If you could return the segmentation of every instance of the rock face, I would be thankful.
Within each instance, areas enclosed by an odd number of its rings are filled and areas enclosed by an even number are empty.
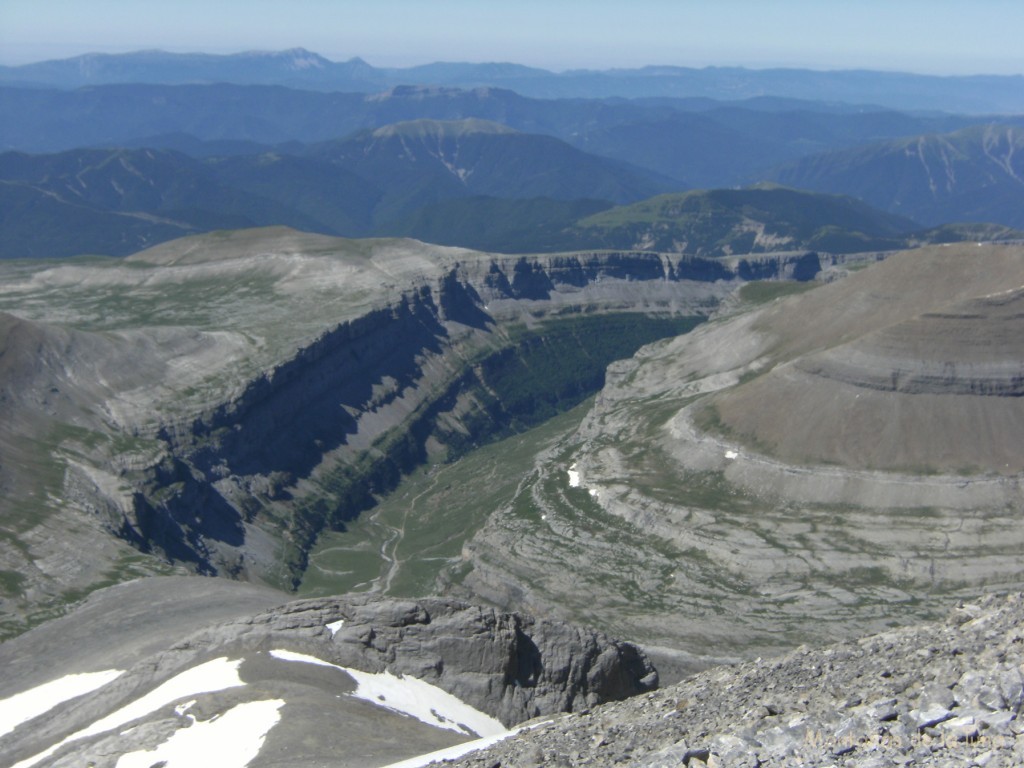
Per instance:
[[[945,622],[905,628],[825,648],[801,647],[785,656],[714,669],[660,691],[570,716],[454,762],[458,766],[523,768],[540,765],[655,768],[684,765],[746,768],[801,765],[832,765],[861,768],[895,765],[959,766],[1012,766],[1024,760],[1024,597],[1016,594],[958,606]]]
[[[340,665],[370,672],[412,676],[434,684],[510,726],[541,715],[582,710],[598,703],[622,699],[657,688],[658,674],[641,650],[631,643],[613,640],[602,633],[565,624],[444,599],[398,600],[358,595],[335,598],[297,601],[233,624],[223,625],[188,641],[206,653],[241,639],[251,648],[277,643]],[[343,621],[334,632],[326,626]]]

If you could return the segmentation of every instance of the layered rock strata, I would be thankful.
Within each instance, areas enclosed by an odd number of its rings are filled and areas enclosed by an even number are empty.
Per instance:
[[[538,457],[524,490],[466,545],[475,565],[466,575],[452,573],[464,593],[485,595],[509,605],[560,606],[579,622],[615,621],[614,632],[657,645],[676,645],[696,653],[750,655],[773,653],[808,639],[820,641],[933,617],[936,595],[967,598],[991,589],[1019,589],[1024,583],[1021,515],[1024,406],[1020,391],[1024,315],[1020,310],[1024,248],[973,244],[906,251],[831,284],[730,317],[722,315],[685,336],[655,343],[608,368],[605,386],[578,429]],[[587,599],[577,599],[579,578],[587,580]]]

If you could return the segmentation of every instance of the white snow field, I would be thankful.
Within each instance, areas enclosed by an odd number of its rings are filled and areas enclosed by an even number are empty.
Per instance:
[[[120,756],[115,768],[150,768],[156,764],[166,768],[195,768],[202,765],[215,765],[219,768],[245,768],[258,754],[268,733],[280,720],[280,708],[285,704],[284,700],[275,699],[239,704],[220,716],[216,716],[207,721],[194,721],[190,727],[179,729],[166,741],[153,750],[128,753]]]
[[[393,711],[413,717],[428,725],[454,731],[461,734],[481,737],[504,735],[509,733],[503,724],[486,714],[477,710],[451,694],[418,678],[394,675],[389,672],[379,673],[368,673],[330,663],[309,655],[283,650],[271,650],[271,656],[282,660],[308,663],[340,669],[353,678],[357,684],[357,689],[352,696]]]
[[[518,731],[506,731],[505,733],[489,736],[449,747],[444,749],[421,755],[388,765],[382,768],[421,768],[434,762],[454,759],[488,747],[503,740]]]
[[[574,462],[568,470],[568,479],[570,487],[577,488],[581,485],[580,473],[577,469],[577,464]]]
[[[496,735],[489,736],[404,760],[381,767],[384,768],[422,768],[432,763],[455,759],[479,750],[486,748],[520,732],[542,727],[550,724],[552,720],[546,720],[527,725],[523,725]]]
[[[26,722],[50,710],[62,703],[100,688],[123,674],[123,670],[114,669],[89,673],[71,674],[9,697],[0,701],[0,737],[9,733],[22,723]]]
[[[245,686],[238,671],[243,660],[221,657],[185,670],[140,697],[33,756],[17,763],[11,768],[30,768],[50,757],[70,743],[118,729],[173,704],[178,715],[190,719],[192,724],[178,729],[157,747],[124,753],[117,759],[116,768],[149,768],[155,764],[168,768],[193,768],[198,765],[215,764],[220,768],[245,768],[258,755],[271,729],[280,721],[283,698],[240,703],[225,712],[202,722],[188,712],[197,695]],[[478,739],[395,764],[395,768],[412,768],[443,757],[452,757],[482,748],[512,734],[498,721],[443,690],[417,678],[384,673],[374,674],[336,665],[308,655],[285,650],[271,650],[270,656],[282,660],[337,668],[355,680],[356,690],[349,695],[432,726]],[[97,673],[67,676],[0,701],[0,736],[69,699],[97,690],[124,673],[118,669]]]
[[[149,714],[175,701],[202,693],[207,693],[245,685],[237,673],[242,659],[230,660],[222,657],[199,665],[183,672],[165,682],[149,693],[64,739],[46,750],[16,764],[11,768],[30,768],[56,752],[67,743],[112,730]]]

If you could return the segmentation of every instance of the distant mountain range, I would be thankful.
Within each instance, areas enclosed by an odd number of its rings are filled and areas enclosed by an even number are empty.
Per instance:
[[[356,236],[407,230],[403,220],[431,204],[485,195],[506,198],[546,198],[570,202],[597,195],[603,202],[566,208],[584,215],[619,202],[632,202],[680,186],[651,173],[579,151],[553,137],[524,134],[496,124],[473,120],[457,122],[417,121],[361,133],[346,140],[304,147],[300,154],[265,153],[199,160],[170,150],[80,149],[52,155],[0,154],[0,253],[5,257],[76,255],[83,252],[123,255],[167,239],[208,230],[281,224],[309,231]],[[511,227],[517,231],[530,223],[517,219]]]
[[[375,226],[405,215],[431,202],[470,196],[490,196],[506,198],[548,197],[561,200],[595,198],[620,203],[636,201],[664,191],[681,189],[682,185],[677,181],[579,150],[554,137],[520,132],[495,123],[472,119],[459,121],[416,120],[367,131],[346,139],[312,146],[306,154],[315,160],[339,166],[381,187],[382,192],[373,212]]]
[[[815,248],[835,252],[896,247],[921,228],[957,225],[919,237],[954,240],[1024,228],[1023,102],[1015,102],[1021,78],[928,78],[865,72],[830,73],[662,68],[557,74],[515,65],[438,64],[402,70],[377,69],[357,59],[339,64],[298,48],[287,52],[211,56],[149,52],[115,56],[97,55],[0,70],[0,148],[12,151],[0,156],[0,257],[130,252],[183,234],[271,224],[342,236],[396,235],[499,252],[546,252],[584,248],[639,248],[717,254],[781,247]],[[1018,114],[992,116],[910,111],[923,97],[969,113],[964,94],[984,100],[990,85],[999,96],[986,103],[1018,108]],[[789,187],[857,198],[868,205],[854,212],[852,200],[745,189],[767,180]],[[864,107],[857,97],[883,94],[900,108]],[[689,189],[720,191],[679,197]],[[565,98],[561,91],[603,98]]]
[[[836,254],[891,250],[929,243],[1024,239],[1024,232],[998,224],[952,224],[925,229],[912,220],[881,211],[849,196],[816,193],[770,185],[749,188],[702,190],[666,194],[614,208],[598,201],[506,200],[491,198],[467,198],[430,205],[385,230],[387,234],[407,236],[434,243],[501,252],[546,252],[596,249],[680,253],[709,257],[794,250],[815,250]]]
[[[906,216],[925,224],[936,225],[950,221],[998,221],[1015,227],[1024,227],[1024,130],[1020,126],[995,124],[972,127],[952,133],[918,136],[810,156],[777,173],[776,178],[782,183],[812,190],[853,195],[881,209]]]
[[[184,235],[213,230],[276,225],[347,237],[404,236],[441,244],[507,253],[595,249],[650,250],[709,256],[812,248],[835,253],[901,248],[911,242],[1021,236],[1004,228],[920,234],[916,222],[878,210],[852,198],[767,186],[752,189],[665,193],[673,185],[648,173],[580,151],[552,137],[520,133],[499,125],[476,120],[445,122],[421,120],[367,131],[345,140],[301,147],[297,155],[278,152],[199,159],[165,149],[79,149],[51,155],[0,154],[0,257],[62,257],[86,253],[121,255]]]
[[[397,85],[437,85],[467,88],[494,86],[541,98],[678,97],[704,97],[716,99],[743,99],[766,95],[803,99],[878,105],[902,109],[955,111],[973,113],[1024,112],[1024,76],[994,76],[942,77],[871,71],[816,71],[796,69],[751,69],[727,67],[691,68],[655,65],[638,69],[576,70],[559,73],[508,63],[437,63],[402,69],[374,67],[358,57],[338,63],[301,48],[278,52],[249,52],[230,55],[188,54],[148,51],[123,54],[93,54],[14,67],[0,67],[0,83],[67,88],[117,83],[223,83],[274,85],[329,91],[376,92]]]
[[[0,87],[0,148],[30,152],[53,152],[85,146],[167,148],[198,156],[253,153],[271,148],[293,151],[290,142],[314,143],[339,139],[366,130],[415,119],[458,120],[473,118],[502,124],[525,133],[551,135],[584,151],[626,162],[697,188],[744,185],[763,180],[773,168],[816,153],[909,136],[954,131],[978,123],[973,116],[941,114],[919,115],[880,109],[858,110],[847,105],[765,98],[729,103],[701,99],[597,100],[528,98],[506,90],[398,87],[376,94],[319,93],[273,86],[211,85],[135,85],[92,86],[73,91]]]
[[[272,219],[307,229],[323,228],[317,220],[269,200],[220,182],[215,173],[201,162],[173,152],[150,150],[75,150],[55,155],[33,156],[11,153],[0,156],[0,223],[2,227],[0,251],[6,257],[48,257],[86,253],[125,255],[148,245],[200,231],[250,227]]]

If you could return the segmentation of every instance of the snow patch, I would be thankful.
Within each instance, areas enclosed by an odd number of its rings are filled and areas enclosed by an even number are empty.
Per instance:
[[[153,750],[127,753],[118,758],[115,768],[150,768],[154,765],[160,765],[164,768],[191,768],[202,765],[215,765],[219,768],[245,768],[258,755],[268,733],[280,720],[280,710],[285,700],[274,699],[239,704],[220,716],[216,716],[207,721],[195,721],[190,727],[179,729],[167,740]]]
[[[344,619],[342,619],[334,622],[328,623],[324,626],[331,632],[331,636],[334,637],[344,624]]]
[[[396,676],[389,672],[379,673],[368,673],[330,663],[308,655],[284,650],[271,650],[270,655],[281,660],[308,663],[340,669],[355,680],[358,689],[350,695],[387,709],[413,717],[429,725],[466,735],[493,736],[508,734],[506,728],[498,721],[443,690],[415,677]]]
[[[569,481],[569,486],[573,488],[583,488],[580,474],[577,468],[577,464],[573,463],[568,471]],[[596,489],[588,489],[588,494],[595,499],[600,499],[600,491]]]
[[[377,674],[365,673],[358,670],[346,670],[356,681],[358,686],[353,696],[369,701],[379,706],[412,716],[429,725],[469,735],[492,736],[506,733],[506,729],[500,722],[468,705],[456,697],[422,680],[412,677],[396,676],[388,672]]]
[[[42,752],[16,764],[11,768],[28,768],[47,758],[68,743],[112,730],[150,714],[178,700],[203,693],[208,693],[245,685],[238,675],[241,659],[231,660],[221,657],[185,671],[165,682],[149,693],[66,738]]]
[[[271,656],[280,660],[312,664],[339,669],[347,672],[347,668],[320,659],[306,654],[286,650],[277,649],[269,651]]]
[[[580,487],[580,474],[577,469],[577,464],[573,463],[569,469],[568,472],[569,483],[570,487],[576,488]]]
[[[527,726],[521,726],[501,734],[489,736],[433,752],[421,755],[381,767],[384,768],[421,768],[435,762],[440,762],[455,759],[486,748],[520,732],[530,730],[551,724],[550,719]]]
[[[19,725],[44,713],[64,702],[100,688],[123,674],[123,670],[114,669],[91,673],[71,674],[7,698],[0,701],[0,737],[9,733]]]
[[[505,739],[518,731],[509,731],[505,733],[489,736],[460,744],[444,749],[421,755],[388,765],[382,768],[421,768],[435,762],[453,760],[476,751],[484,749]]]

